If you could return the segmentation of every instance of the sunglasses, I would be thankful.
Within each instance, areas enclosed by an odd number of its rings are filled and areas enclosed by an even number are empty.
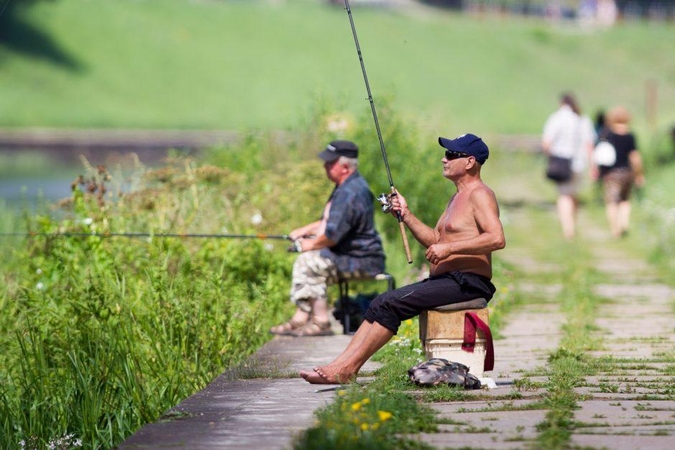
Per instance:
[[[466,153],[461,152],[457,152],[449,150],[445,150],[445,157],[448,161],[471,156]]]

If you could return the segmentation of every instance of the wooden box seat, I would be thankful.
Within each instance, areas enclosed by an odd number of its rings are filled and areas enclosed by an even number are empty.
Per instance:
[[[427,359],[436,358],[441,358],[461,363],[469,367],[469,372],[481,378],[484,371],[492,370],[494,361],[492,338],[489,328],[489,312],[486,299],[481,298],[470,301],[443,306],[432,310],[423,311],[419,318],[419,336]]]

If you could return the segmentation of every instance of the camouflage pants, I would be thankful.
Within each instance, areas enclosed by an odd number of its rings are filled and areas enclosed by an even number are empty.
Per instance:
[[[290,293],[290,300],[298,306],[302,310],[307,312],[311,311],[310,299],[327,299],[327,287],[338,282],[339,279],[351,279],[363,277],[365,274],[359,272],[349,273],[339,272],[331,259],[321,256],[320,250],[314,250],[300,253],[293,266],[292,275],[292,283]]]

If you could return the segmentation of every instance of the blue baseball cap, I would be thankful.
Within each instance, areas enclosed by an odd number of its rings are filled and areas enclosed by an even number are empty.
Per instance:
[[[466,153],[467,155],[474,156],[477,162],[483,165],[489,156],[489,151],[487,146],[480,137],[473,134],[468,133],[460,136],[454,139],[450,139],[439,137],[438,141],[440,145],[448,150],[456,152]]]

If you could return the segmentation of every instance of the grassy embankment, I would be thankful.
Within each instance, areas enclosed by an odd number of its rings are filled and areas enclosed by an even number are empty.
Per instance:
[[[67,127],[229,129],[278,129],[298,126],[298,113],[310,110],[316,97],[325,98],[335,110],[359,115],[365,94],[346,11],[316,0],[224,2],[188,2],[183,0],[94,2],[82,0],[60,0],[56,2],[39,2],[17,15],[47,36],[49,41],[31,40],[31,53],[11,51],[27,38],[16,34],[17,46],[0,45],[0,125],[9,127],[40,126]],[[401,111],[421,119],[436,133],[456,135],[469,129],[483,135],[502,133],[539,133],[544,118],[555,107],[560,90],[570,89],[578,93],[581,105],[589,114],[620,101],[635,113],[638,128],[670,126],[675,120],[672,45],[672,25],[665,23],[632,23],[606,30],[587,30],[570,23],[557,26],[520,17],[474,19],[440,10],[391,11],[357,5],[352,8],[374,96],[393,94]],[[657,86],[657,122],[650,122],[645,114],[647,83]]]
[[[154,175],[145,194],[119,206],[102,208],[94,199],[65,223],[30,218],[33,229],[79,229],[94,226],[117,230],[145,229],[218,232],[225,223],[230,231],[251,229],[247,218],[263,210],[267,226],[291,227],[317,210],[324,196],[315,193],[328,188],[317,179],[314,162],[300,170],[292,165],[309,158],[330,134],[323,127],[325,116],[346,109],[359,118],[348,134],[367,148],[378,148],[363,104],[344,100],[315,102],[304,88],[318,85],[315,94],[363,98],[362,85],[347,28],[339,46],[335,37],[320,55],[344,52],[336,66],[309,58],[296,92],[283,82],[286,65],[310,51],[302,48],[298,55],[282,53],[269,42],[292,50],[294,45],[277,34],[286,29],[263,21],[291,17],[294,34],[307,23],[324,31],[327,23],[344,25],[344,13],[306,2],[293,2],[278,10],[257,3],[197,5],[171,1],[149,20],[158,3],[126,3],[124,12],[114,4],[104,4],[106,19],[92,12],[90,3],[65,0],[32,9],[44,26],[55,31],[62,46],[87,62],[79,72],[3,52],[5,67],[2,86],[19,88],[6,96],[9,105],[42,104],[42,119],[24,109],[0,123],[11,125],[255,128],[299,126],[310,132],[287,149],[266,141],[252,141],[239,152],[215,152],[211,160],[228,169],[223,173],[183,165]],[[37,445],[74,432],[88,446],[116,443],[138,425],[153,418],[260,344],[242,345],[243,326],[262,328],[282,316],[288,265],[285,257],[271,258],[262,248],[229,244],[148,243],[134,247],[109,241],[41,242],[17,246],[12,257],[3,260],[3,287],[0,298],[9,311],[2,326],[4,355],[2,405],[7,446],[15,445],[21,437]],[[475,22],[444,14],[420,19],[364,11],[357,19],[372,70],[372,81],[397,94],[396,111],[380,102],[382,121],[397,185],[429,223],[444,206],[429,202],[430,191],[446,199],[451,191],[434,170],[424,175],[416,168],[438,165],[438,152],[433,140],[437,134],[454,134],[466,128],[487,130],[485,134],[511,131],[535,133],[555,102],[554,97],[563,86],[583,93],[584,103],[607,104],[633,85],[621,99],[640,111],[644,74],[639,67],[660,65],[654,76],[667,81],[669,59],[657,57],[668,28],[648,29],[639,25],[588,36],[546,28],[543,24],[494,20]],[[175,33],[179,15],[186,30],[186,55],[195,51],[192,36],[215,35],[237,28],[204,26],[205,13],[241,24],[254,18],[263,30],[276,30],[275,38],[255,41],[266,33],[246,34],[248,46],[228,42],[227,49],[242,58],[263,50],[281,73],[263,75],[253,70],[233,75],[228,71],[242,64],[203,67],[198,63],[214,60],[215,43],[187,68],[173,65],[182,47],[165,40],[167,29]],[[668,262],[674,240],[665,213],[672,203],[663,193],[672,191],[672,169],[651,166],[643,203],[650,218],[639,229],[648,231],[657,259]],[[518,170],[488,164],[486,180],[510,180],[516,173],[540,177],[542,162],[535,157]],[[376,192],[387,188],[376,150],[363,156],[363,169]],[[646,118],[636,119],[650,162],[664,153],[663,133],[647,134]],[[600,55],[615,65],[617,78],[605,88],[590,88],[596,76],[607,71],[589,63]],[[155,33],[155,47],[140,47],[129,32],[113,40],[111,36],[128,26]],[[396,226],[379,218],[390,255],[401,254]],[[211,94],[234,85],[247,101],[236,105],[237,95],[228,96],[227,108]],[[219,330],[218,345],[204,347],[204,338],[190,334],[192,329]],[[390,257],[390,269],[401,282],[409,274],[403,258]],[[250,269],[264,260],[279,267],[260,280]],[[349,87],[334,95],[334,72],[353,77]],[[255,309],[256,298],[276,301],[275,317]],[[415,43],[413,51],[401,51],[401,33]],[[273,103],[274,93],[307,102]],[[391,68],[391,55],[416,57]],[[149,368],[142,364],[159,359],[176,364]],[[436,111],[450,127],[435,130]],[[299,6],[317,15],[314,22],[299,14]],[[108,367],[107,373],[86,373],[84,367]],[[314,78],[306,78],[314,67],[330,68]],[[429,118],[424,128],[407,118],[416,116]],[[497,284],[509,285],[508,271],[498,274]],[[110,48],[101,48],[93,37],[101,34]],[[308,31],[303,42],[326,42],[313,35]],[[102,353],[90,343],[110,342]],[[233,298],[239,299],[237,314],[228,306]],[[306,119],[307,104],[320,110]],[[166,344],[150,347],[148,337]],[[201,101],[203,115],[190,106]],[[518,294],[505,292],[505,299],[514,301]],[[85,12],[88,20],[69,22]],[[202,298],[215,299],[215,304],[202,305]],[[288,183],[287,174],[294,174],[297,184]],[[197,75],[213,75],[195,84]],[[174,19],[155,27],[168,14]],[[406,92],[411,85],[427,91]],[[558,66],[579,68],[561,73]],[[135,83],[119,81],[132,74]],[[443,110],[431,99],[442,98]],[[642,51],[648,41],[654,53]],[[30,80],[40,89],[26,89]],[[236,278],[247,283],[224,284]],[[149,400],[143,392],[158,392]],[[293,199],[285,194],[295,186]],[[139,47],[152,56],[141,57]],[[297,109],[301,114],[278,113]],[[169,305],[168,316],[158,315]],[[523,62],[513,71],[513,60]],[[418,249],[414,260],[423,261]],[[626,42],[616,50],[615,41]]]

